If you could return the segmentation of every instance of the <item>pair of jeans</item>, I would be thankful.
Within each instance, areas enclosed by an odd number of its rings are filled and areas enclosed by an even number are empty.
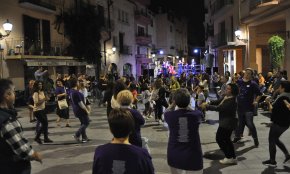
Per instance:
[[[81,125],[77,132],[75,133],[76,137],[78,137],[82,136],[82,139],[88,139],[88,138],[86,134],[86,128],[88,127],[89,123],[89,119],[88,115],[82,115],[84,116],[80,116],[78,117],[80,121]]]
[[[240,138],[244,131],[245,126],[247,126],[251,132],[254,139],[258,139],[257,134],[256,128],[253,121],[254,115],[254,113],[252,112],[238,112],[238,126],[236,130],[235,131],[235,137]]]
[[[44,139],[47,139],[48,137],[48,121],[47,116],[45,112],[45,110],[38,110],[40,111],[35,111],[34,114],[37,119],[38,122],[40,122],[41,126],[38,125],[36,128],[36,138],[39,139],[42,132],[44,135]]]
[[[280,136],[290,127],[282,127],[274,123],[273,123],[270,128],[268,140],[269,142],[269,147],[270,159],[274,161],[275,161],[276,153],[276,144],[279,147],[284,154],[285,156],[289,156],[289,153],[287,149],[283,143],[279,140]]]
[[[226,158],[234,158],[235,160],[236,156],[235,153],[234,146],[231,140],[231,135],[233,131],[233,129],[228,129],[220,127],[219,126],[216,135],[216,141],[220,148],[224,153]]]

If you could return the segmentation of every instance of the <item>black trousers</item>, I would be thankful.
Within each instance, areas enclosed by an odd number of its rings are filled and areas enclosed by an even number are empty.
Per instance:
[[[282,127],[274,123],[273,123],[270,128],[268,140],[269,141],[269,145],[270,159],[274,161],[275,161],[276,153],[276,144],[279,147],[284,154],[285,156],[289,156],[289,153],[285,146],[279,139],[280,137],[289,127]]]
[[[216,135],[216,141],[220,148],[224,153],[226,158],[236,158],[234,147],[234,146],[231,140],[231,135],[233,131],[233,129],[228,129],[220,127],[219,126]]]
[[[36,130],[36,138],[40,138],[41,133],[43,132],[44,136],[44,139],[47,139],[48,137],[48,121],[47,116],[45,112],[45,110],[38,110],[40,111],[35,111],[34,114],[37,119],[41,124],[41,128]]]

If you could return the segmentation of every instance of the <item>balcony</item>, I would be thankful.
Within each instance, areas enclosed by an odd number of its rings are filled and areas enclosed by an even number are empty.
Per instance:
[[[64,54],[66,50],[66,47],[64,47],[64,43],[60,42],[56,42],[54,41],[46,43],[42,43],[38,41],[24,41],[24,39],[15,39],[11,38],[6,40],[7,51],[6,56],[9,60],[9,58],[13,59],[16,58],[18,59],[30,57],[31,58],[36,57],[41,58],[39,57],[46,58],[50,58],[62,56],[68,56]]]
[[[227,32],[225,31],[223,32],[221,32],[217,34],[214,36],[214,40],[213,44],[215,48],[218,47],[222,46],[227,45]]]
[[[19,0],[19,4],[23,7],[24,7],[34,10],[43,12],[48,13],[55,13],[56,11],[56,5],[54,0]]]
[[[222,10],[223,9],[227,7],[231,7],[233,4],[233,0],[216,0],[213,5],[213,14],[215,14]]]
[[[274,5],[275,5],[279,4],[279,0],[251,0],[250,3],[250,10],[251,14],[256,14],[260,13],[260,12],[270,8]]]
[[[139,45],[143,46],[147,46],[152,43],[152,40],[151,35],[143,34],[137,34],[136,37],[136,43]]]
[[[151,23],[151,18],[146,12],[142,11],[135,11],[135,17],[136,21],[145,25],[150,25]]]
[[[120,47],[120,49],[119,53],[125,55],[132,55],[132,47],[131,46],[123,45],[124,46]]]

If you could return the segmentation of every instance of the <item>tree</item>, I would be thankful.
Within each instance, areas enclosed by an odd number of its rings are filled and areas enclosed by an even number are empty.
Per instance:
[[[96,69],[96,77],[98,80],[101,66],[101,33],[100,35],[101,30],[104,25],[104,19],[103,15],[96,10],[96,6],[92,5],[88,0],[75,0],[74,7],[70,7],[66,12],[62,8],[57,16],[56,14],[55,27],[60,34],[61,27],[59,26],[63,25],[64,33],[65,37],[71,42],[67,49],[68,53],[69,54],[76,58],[80,61],[85,61],[91,64],[94,64]]]
[[[268,42],[270,49],[270,54],[272,66],[273,69],[279,70],[281,67],[282,66],[285,55],[284,54],[284,46],[285,40],[278,36],[272,36],[268,41]]]

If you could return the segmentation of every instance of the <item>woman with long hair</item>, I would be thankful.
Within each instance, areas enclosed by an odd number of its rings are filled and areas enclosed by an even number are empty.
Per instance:
[[[34,91],[33,95],[34,109],[33,107],[34,114],[38,121],[40,122],[41,126],[38,130],[38,128],[36,128],[36,135],[34,139],[37,143],[42,144],[42,140],[40,138],[42,132],[44,135],[44,141],[45,143],[49,143],[54,142],[48,138],[48,121],[47,116],[45,110],[45,103],[48,99],[45,95],[43,87],[43,82],[39,81],[36,81],[34,84]]]

